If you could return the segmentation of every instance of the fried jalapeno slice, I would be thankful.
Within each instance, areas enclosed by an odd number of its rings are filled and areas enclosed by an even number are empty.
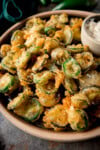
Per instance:
[[[44,126],[47,128],[52,128],[56,131],[60,131],[65,129],[68,124],[68,117],[67,113],[64,108],[63,105],[59,104],[55,106],[54,107],[49,109],[45,111],[45,114],[43,118]]]
[[[75,95],[71,96],[71,102],[74,107],[80,109],[84,109],[88,107],[90,103],[89,99],[88,98],[85,94],[81,93],[76,93],[78,94],[73,94]]]
[[[45,65],[46,64],[49,57],[47,54],[45,54],[43,55],[38,57],[36,62],[35,63],[32,68],[32,71],[35,73],[42,70]]]
[[[20,81],[20,83],[22,86],[26,86],[32,84],[33,84],[33,80],[32,71],[31,69],[24,70],[26,69],[17,69],[17,74]]]
[[[17,30],[12,34],[11,41],[11,45],[15,46],[16,45],[20,45],[24,44],[23,31],[19,30]]]
[[[39,119],[39,118],[43,111],[43,107],[36,98],[29,98],[31,99],[26,99],[20,106],[15,108],[14,111],[17,115],[23,118],[28,121],[33,122]]]
[[[16,54],[15,52],[11,52],[6,55],[8,56],[6,56],[2,59],[1,64],[2,68],[3,68],[9,72],[13,74],[14,74],[16,73],[16,69],[15,62],[14,63]]]
[[[70,27],[69,26],[65,26],[64,31],[64,39],[65,45],[67,45],[71,44],[71,43],[73,39],[73,33]]]
[[[54,106],[59,102],[61,98],[59,94],[58,95],[55,93],[51,94],[47,94],[40,89],[40,86],[39,88],[37,84],[36,87],[36,95],[37,95],[39,99],[39,103],[40,102],[42,106],[46,107],[50,107]]]
[[[60,65],[66,61],[66,58],[67,60],[70,56],[70,53],[65,49],[60,47],[58,48],[57,48],[53,50],[52,49],[51,56],[52,60],[56,62],[54,63],[58,63],[56,64]]]
[[[73,130],[78,131],[83,131],[87,129],[88,128],[89,120],[88,122],[88,117],[85,111],[81,109],[75,109],[72,107],[71,107],[68,113],[68,122]]]
[[[59,87],[63,81],[63,77],[64,77],[62,72],[59,72],[59,74],[49,71],[45,71],[34,75],[34,78],[33,76],[35,83],[38,83],[38,87],[40,91],[42,91],[47,94],[52,94],[56,92],[57,92],[57,91]]]
[[[81,77],[79,79],[79,85],[80,89],[81,89],[91,86],[100,86],[100,72],[97,72],[96,70],[92,70],[88,72]]]
[[[19,81],[17,77],[18,76],[14,76],[8,73],[5,73],[5,74],[1,76],[0,81],[0,93],[2,93],[6,94],[4,93],[8,94],[12,93],[15,89],[17,89],[19,85]]]
[[[82,89],[82,93],[86,95],[88,98],[90,102],[90,104],[94,104],[99,103],[100,105],[100,86],[90,86],[88,87],[84,87],[86,88]]]
[[[65,72],[66,77],[77,79],[80,77],[81,73],[81,68],[78,63],[74,58],[70,58],[68,59],[64,62],[62,66],[63,68],[64,74]]]
[[[37,118],[38,120],[40,116],[43,111],[43,106],[39,103],[38,99],[34,98],[33,99],[33,94],[30,89],[31,88],[27,88],[24,90],[25,91],[21,93],[16,97],[12,100],[10,102],[7,107],[8,107],[9,110],[14,110],[15,113],[23,118],[28,121],[33,122],[37,120]]]
[[[72,45],[68,45],[67,48],[68,51],[72,54],[80,53],[86,51],[88,51],[88,46],[84,45],[84,46],[81,44],[76,44],[78,45],[73,44]]]
[[[46,72],[39,73],[33,76],[35,77],[33,77],[35,82],[36,84],[37,82],[36,87],[36,93],[39,98],[40,103],[44,106],[49,107],[53,106],[59,102],[60,98],[61,97],[57,97],[57,94],[56,96],[58,89],[63,81],[63,73],[58,72],[60,73],[58,74],[54,73],[50,71],[44,71]]]
[[[92,53],[88,52],[82,52],[84,53],[76,54],[75,57],[76,61],[78,62],[82,69],[83,70],[89,69],[92,65],[93,63],[93,57]]]
[[[72,95],[76,93],[77,91],[77,85],[74,80],[75,79],[69,78],[66,77],[64,80],[64,83],[63,84],[66,90]]]
[[[11,45],[7,44],[3,44],[2,46],[1,44],[0,53],[1,57],[3,57],[7,56],[7,54],[11,49]]]
[[[25,99],[28,99],[33,96],[33,93],[29,87],[25,87],[23,91],[23,92],[20,93],[16,96],[18,97],[16,97],[12,100],[10,101],[7,107],[9,110],[12,110],[18,107],[22,104],[25,103],[23,102],[27,100]]]

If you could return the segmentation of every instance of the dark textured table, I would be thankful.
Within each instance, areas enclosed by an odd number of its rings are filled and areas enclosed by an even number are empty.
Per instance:
[[[100,150],[100,138],[96,138],[91,140],[81,142],[71,143],[64,143],[48,141],[37,138],[27,134],[15,127],[2,116],[2,114],[0,114],[0,150]],[[100,13],[100,0],[98,0],[99,2],[97,6],[93,11],[93,12],[97,12]],[[41,8],[40,6],[38,9],[39,11],[50,10],[52,6],[48,6],[46,9],[43,7]]]

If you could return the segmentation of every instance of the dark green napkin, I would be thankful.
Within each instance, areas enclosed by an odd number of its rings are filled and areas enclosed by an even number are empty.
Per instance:
[[[15,23],[29,16],[34,14],[35,13],[36,13],[38,2],[38,0],[0,0],[0,35],[8,28]]]

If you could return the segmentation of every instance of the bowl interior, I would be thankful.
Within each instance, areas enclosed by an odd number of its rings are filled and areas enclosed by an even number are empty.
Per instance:
[[[92,19],[93,20],[96,22],[100,21],[100,15],[93,15],[89,17],[88,17],[85,23],[89,23]]]
[[[34,136],[36,136],[45,139],[56,141],[74,141],[83,140],[95,137],[100,135],[100,127],[97,127],[88,131],[82,132],[74,132],[70,131],[66,132],[56,132],[48,130],[47,130],[40,128],[28,123],[11,112],[6,109],[6,104],[3,97],[0,103],[0,110],[3,115],[11,122],[17,127],[22,130]],[[88,15],[92,15],[93,13],[83,11],[67,10],[63,10],[59,11],[51,11],[38,14],[37,14],[33,16],[44,18],[46,18],[53,14],[67,13],[70,16],[82,17],[84,18],[88,16]],[[0,41],[0,45],[6,42],[6,43],[9,42],[9,39],[13,31],[22,27],[23,25],[24,27],[25,22],[32,17],[32,16],[14,25],[10,28],[1,36]]]

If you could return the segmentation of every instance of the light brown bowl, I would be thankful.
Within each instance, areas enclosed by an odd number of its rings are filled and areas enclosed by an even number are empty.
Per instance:
[[[74,141],[79,141],[89,139],[95,137],[100,136],[100,127],[97,127],[93,129],[83,132],[74,132],[68,131],[64,132],[56,132],[48,130],[47,130],[40,128],[28,123],[11,112],[7,110],[6,106],[5,105],[5,101],[3,100],[1,100],[0,105],[0,110],[3,115],[13,124],[20,129],[34,136],[48,140],[57,141],[63,141],[61,142],[67,141],[65,142]],[[62,10],[60,11],[51,11],[38,14],[37,14],[33,16],[44,18],[48,17],[53,14],[60,14],[64,12],[71,16],[83,17],[87,17],[88,15],[92,15],[93,13],[88,12],[84,11],[68,10]],[[0,44],[4,43],[8,39],[11,34],[13,30],[17,29],[23,26],[24,24],[30,17],[16,24],[10,28],[2,35],[0,40]]]

